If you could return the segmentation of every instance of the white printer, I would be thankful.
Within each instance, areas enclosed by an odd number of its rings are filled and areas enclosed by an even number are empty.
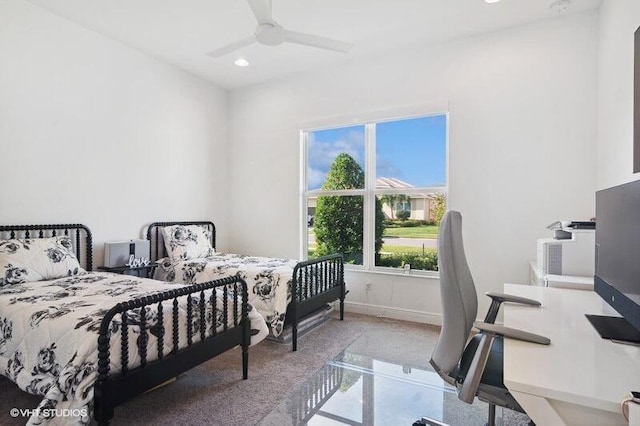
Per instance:
[[[563,228],[562,231],[566,233],[566,238],[562,239],[550,238],[542,238],[537,240],[537,263],[543,274],[586,276],[593,276],[595,267],[595,230],[577,229],[571,229]]]
[[[562,222],[548,228],[555,230],[555,238],[542,238],[537,240],[537,260],[535,264],[531,261],[530,283],[539,285],[578,288],[593,288],[593,278],[595,267],[595,223],[583,222]],[[585,224],[581,226],[573,225],[577,223]]]

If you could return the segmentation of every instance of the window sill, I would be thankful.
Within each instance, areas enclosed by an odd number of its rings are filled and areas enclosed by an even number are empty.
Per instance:
[[[412,270],[408,274],[403,271],[396,271],[380,269],[365,269],[360,267],[345,265],[345,272],[350,272],[367,274],[371,274],[392,276],[412,278],[426,279],[439,280],[439,273],[436,271],[424,271]]]

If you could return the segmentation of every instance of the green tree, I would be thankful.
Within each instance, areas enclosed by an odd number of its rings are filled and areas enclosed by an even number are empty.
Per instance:
[[[391,213],[390,219],[393,220],[395,219],[394,214],[395,207],[396,203],[396,197],[398,197],[394,194],[385,194],[380,197],[380,201],[388,206],[389,206]]]
[[[407,210],[401,210],[403,211],[398,211],[397,216],[399,220],[404,222],[405,221],[410,218],[411,212]]]
[[[446,194],[437,194],[432,201],[432,217],[436,225],[440,225],[442,219],[446,210]]]
[[[391,211],[391,215],[390,219],[393,220],[395,219],[395,213],[398,209],[398,204],[403,203],[406,201],[410,201],[412,199],[406,194],[385,194],[380,196],[380,201],[384,204],[388,205]]]
[[[396,213],[398,204],[405,202],[410,201],[410,197],[405,194],[386,194],[380,196],[380,200],[383,204],[387,204],[389,206],[391,213],[390,219],[394,221]],[[409,217],[407,216],[405,219]]]
[[[314,224],[314,228],[317,245],[316,254],[320,256],[335,253],[342,253],[346,262],[362,264],[363,246],[363,196],[318,196]],[[328,190],[339,190],[360,189],[364,188],[364,171],[351,156],[345,153],[341,153],[336,158],[330,168],[323,189]],[[375,250],[377,254],[382,246],[383,222],[382,204],[376,199],[376,229]]]

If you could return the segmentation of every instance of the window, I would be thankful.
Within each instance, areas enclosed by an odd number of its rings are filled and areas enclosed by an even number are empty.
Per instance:
[[[411,205],[410,200],[402,200],[397,203],[396,208],[396,213],[409,212],[411,212]]]
[[[306,230],[302,243],[307,257],[311,258],[333,253],[342,253],[346,262],[366,269],[389,268],[407,268],[432,271],[437,269],[436,243],[439,223],[446,206],[447,184],[447,113],[394,120],[373,122],[354,126],[302,131],[303,155],[302,196]]]

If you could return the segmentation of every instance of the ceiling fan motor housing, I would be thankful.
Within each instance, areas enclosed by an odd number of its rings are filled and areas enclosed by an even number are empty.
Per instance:
[[[260,24],[256,30],[255,36],[257,41],[261,44],[270,46],[274,46],[282,44],[285,40],[285,31],[283,27],[277,24],[264,23]]]

